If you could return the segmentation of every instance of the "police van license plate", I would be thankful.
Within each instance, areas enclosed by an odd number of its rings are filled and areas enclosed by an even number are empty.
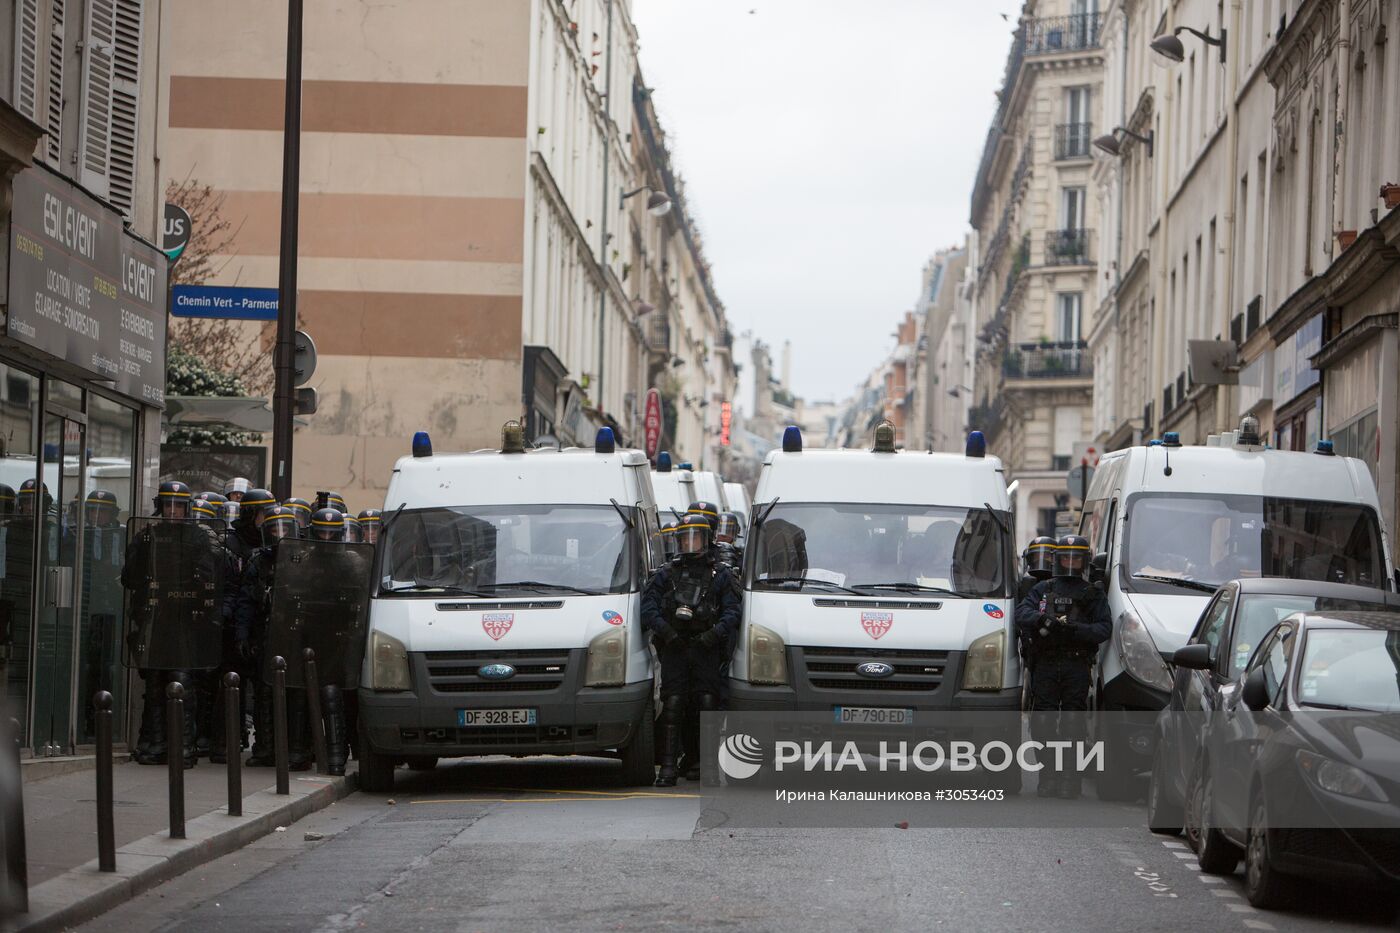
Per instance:
[[[914,710],[910,708],[878,708],[838,706],[834,708],[835,722],[839,724],[907,725],[913,724]]]
[[[478,726],[532,726],[537,724],[537,710],[532,708],[517,708],[513,709],[458,709],[459,726],[465,727]]]

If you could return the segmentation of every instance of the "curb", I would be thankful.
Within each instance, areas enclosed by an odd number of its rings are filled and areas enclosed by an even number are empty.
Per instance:
[[[186,821],[186,840],[171,839],[165,831],[135,841],[117,850],[116,872],[100,873],[96,859],[34,887],[29,893],[29,913],[11,918],[0,926],[1,931],[51,931],[74,927],[112,909],[154,887],[245,846],[331,804],[353,792],[358,788],[358,775],[353,773],[340,777],[312,775],[293,778],[290,797],[278,796],[272,789],[260,790],[243,798],[243,816],[229,817],[220,809]]]

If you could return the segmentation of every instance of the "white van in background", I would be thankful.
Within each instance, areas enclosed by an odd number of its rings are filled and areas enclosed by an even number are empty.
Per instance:
[[[1020,671],[1014,639],[1014,597],[1017,581],[1008,495],[1000,461],[986,456],[981,434],[970,436],[967,455],[895,452],[892,429],[872,450],[803,450],[798,428],[788,428],[781,450],[770,452],[762,466],[747,549],[743,623],[731,669],[730,708],[742,711],[818,711],[832,714],[838,723],[916,725],[923,710],[1018,711],[1020,706]],[[1019,770],[1006,772],[1019,790]]]
[[[655,469],[649,474],[659,520],[661,524],[677,520],[685,514],[691,504],[701,498],[698,493],[693,472],[689,469],[673,468],[670,453],[663,451],[658,455]]]
[[[1372,477],[1362,460],[1333,456],[1331,441],[1320,441],[1316,453],[1278,451],[1261,445],[1256,421],[1248,417],[1239,431],[1211,438],[1207,446],[1182,446],[1175,432],[1145,446],[1116,451],[1103,456],[1090,486],[1079,529],[1096,552],[1094,562],[1105,570],[1106,593],[1114,621],[1113,637],[1102,647],[1095,689],[1095,708],[1108,711],[1155,711],[1165,706],[1173,680],[1165,659],[1184,644],[1214,591],[1224,582],[1241,578],[1276,577],[1356,584],[1392,590],[1391,557]],[[1136,792],[1132,776],[1151,765],[1151,716],[1103,718],[1109,733],[1106,771],[1096,779],[1100,798],[1124,800]]]
[[[615,448],[611,429],[602,428],[594,449],[526,450],[518,424],[508,423],[503,449],[434,456],[426,433],[414,437],[413,456],[398,460],[387,491],[359,703],[360,785],[370,791],[391,790],[395,765],[429,768],[442,756],[617,753],[625,784],[650,784],[654,777],[652,654],[640,628],[640,593],[660,557],[653,547],[656,517],[645,455]]]
[[[712,471],[693,471],[693,476],[698,499],[713,503],[718,506],[718,511],[728,511],[729,507],[722,480],[718,474]]]
[[[733,512],[739,517],[741,528],[745,534],[751,525],[752,511],[751,502],[747,488],[740,483],[726,482],[723,486],[728,510]]]

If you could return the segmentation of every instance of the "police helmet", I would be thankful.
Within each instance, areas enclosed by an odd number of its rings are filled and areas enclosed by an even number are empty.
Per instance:
[[[1086,572],[1089,563],[1091,549],[1087,539],[1078,535],[1065,535],[1058,540],[1055,550],[1057,560],[1056,567],[1056,576],[1068,578],[1085,578]]]
[[[1029,576],[1039,579],[1047,579],[1055,574],[1056,541],[1053,537],[1041,536],[1032,540],[1025,550],[1024,557],[1026,572]]]
[[[85,498],[85,506],[86,520],[88,524],[97,527],[108,527],[117,523],[120,511],[120,505],[114,493],[103,489],[93,489]]]
[[[197,494],[196,498],[204,499],[213,506],[222,506],[229,501],[227,497],[221,493],[214,491],[204,491]]]
[[[234,477],[226,482],[224,488],[224,495],[231,501],[240,502],[246,498],[248,493],[253,490],[249,479],[241,477]]]
[[[382,517],[381,511],[377,509],[366,509],[359,513],[358,520],[361,531],[361,535],[363,543],[377,544],[381,533]]]
[[[289,498],[281,504],[295,513],[301,530],[304,534],[309,527],[313,510],[310,503],[300,498]]]
[[[258,488],[245,491],[241,500],[237,500],[239,508],[238,512],[240,516],[245,516],[254,523],[256,527],[261,527],[265,514],[278,504],[271,492],[265,489]]]
[[[189,486],[181,481],[172,480],[163,482],[159,486],[157,495],[153,501],[158,515],[167,518],[188,518],[190,514],[190,507],[193,496]]]
[[[740,533],[740,525],[738,517],[734,512],[727,511],[720,513],[714,536],[717,543],[733,544],[737,539]]]
[[[677,555],[678,547],[676,533],[679,526],[679,522],[671,521],[661,526],[660,531],[664,554],[667,560],[674,559]]]
[[[34,479],[25,479],[22,484],[16,497],[17,511],[21,514],[35,514],[38,510],[35,500],[36,492],[41,491],[44,502],[44,508],[46,508],[50,498],[46,485],[37,484]]]
[[[335,491],[318,491],[316,498],[316,509],[334,508],[344,514],[348,513],[343,496],[339,493]]]
[[[14,489],[6,484],[0,483],[0,516],[11,514],[14,511],[16,502],[16,493]]]
[[[192,514],[194,518],[198,520],[212,522],[221,518],[221,511],[216,505],[203,498],[197,498],[193,500],[192,509]]]
[[[677,526],[674,534],[677,545],[677,553],[679,557],[691,557],[705,554],[709,548],[711,536],[711,525],[700,516],[693,514],[688,514],[685,521]]]
[[[265,507],[262,513],[261,532],[264,545],[273,546],[280,540],[297,537],[298,529],[294,513],[290,510],[276,505]]]
[[[692,502],[687,510],[686,519],[697,518],[702,519],[709,525],[712,537],[715,533],[717,528],[719,517],[718,507],[714,503],[704,500]]]
[[[346,538],[346,523],[344,514],[335,508],[323,508],[314,512],[311,518],[311,524],[310,533],[313,540],[336,542],[344,542]]]
[[[363,532],[357,517],[349,514],[345,514],[345,519],[346,543],[363,543]]]

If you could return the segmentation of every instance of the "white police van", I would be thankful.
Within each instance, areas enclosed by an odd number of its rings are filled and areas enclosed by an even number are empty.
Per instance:
[[[659,519],[662,524],[680,519],[692,504],[701,498],[697,489],[693,471],[686,465],[674,469],[670,452],[662,451],[657,457],[656,469],[652,471],[650,477]]]
[[[649,649],[639,624],[640,594],[659,557],[652,547],[657,518],[644,454],[615,448],[611,429],[602,428],[593,449],[525,450],[518,423],[509,422],[502,449],[434,456],[426,433],[415,436],[412,456],[398,460],[387,492],[359,702],[360,786],[371,791],[391,789],[396,764],[431,768],[438,758],[456,756],[617,753],[628,785],[653,781],[653,671]]]
[[[767,455],[760,474],[746,556],[743,624],[731,667],[730,708],[742,711],[829,712],[837,724],[917,725],[922,711],[1019,711],[1020,673],[1014,637],[1015,562],[1009,501],[1001,461],[985,456],[985,442],[978,431],[970,435],[966,454],[895,452],[892,426],[879,427],[874,450],[803,450],[799,429],[788,427],[782,448]]]
[[[1220,584],[1238,578],[1281,577],[1393,588],[1390,551],[1380,517],[1378,497],[1368,469],[1361,460],[1334,456],[1331,441],[1320,441],[1316,453],[1272,450],[1260,443],[1257,420],[1246,418],[1238,431],[1210,437],[1206,446],[1183,446],[1174,432],[1148,444],[1104,455],[1093,477],[1079,530],[1092,543],[1095,564],[1105,571],[1106,593],[1114,623],[1113,637],[1101,648],[1094,706],[1111,714],[1099,718],[1107,740],[1106,770],[1096,781],[1100,798],[1125,800],[1136,792],[1133,775],[1151,765],[1152,716],[1132,714],[1159,710],[1166,704],[1173,680],[1166,659],[1185,642]]]

